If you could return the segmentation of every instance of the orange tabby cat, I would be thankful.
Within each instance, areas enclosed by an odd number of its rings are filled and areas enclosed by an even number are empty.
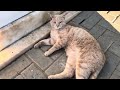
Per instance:
[[[100,45],[98,43],[95,38],[84,29],[83,28],[71,26],[66,24],[65,21],[65,15],[54,15],[53,17],[52,15],[52,20],[50,22],[52,29],[50,34],[51,36],[51,38],[45,39],[40,41],[36,44],[35,44],[34,48],[37,48],[42,45],[54,45],[47,51],[46,51],[44,55],[47,56],[48,56],[53,53],[53,52],[62,48],[65,48],[66,54],[68,58],[67,59],[66,66],[64,70],[64,71],[59,74],[53,75],[48,76],[49,79],[61,79],[72,78],[75,74],[76,79],[88,79],[88,78],[92,79],[96,79],[98,75],[103,67],[106,59],[105,60],[105,56],[101,49]]]

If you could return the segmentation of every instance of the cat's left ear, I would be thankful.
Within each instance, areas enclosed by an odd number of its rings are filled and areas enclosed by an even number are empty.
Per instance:
[[[70,12],[66,11],[62,16],[65,20],[65,16]]]

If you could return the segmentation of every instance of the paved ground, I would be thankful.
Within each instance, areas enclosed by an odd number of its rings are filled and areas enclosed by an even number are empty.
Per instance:
[[[82,26],[85,28],[89,29],[88,32],[90,32],[98,41],[102,47],[105,53],[107,60],[107,61],[104,67],[98,77],[98,79],[120,79],[120,35],[118,31],[112,26],[100,15],[97,12],[93,11],[85,11],[81,13],[71,21],[68,23],[77,26]],[[63,71],[65,65],[66,59],[65,53],[63,49],[56,52],[49,57],[45,57],[44,54],[44,52],[50,48],[49,46],[44,46],[38,49],[32,49],[27,52],[23,55],[17,59],[5,68],[4,69],[0,71],[0,78],[5,79],[46,79],[48,75],[52,74],[59,73],[62,71]],[[120,21],[118,17],[113,23],[117,20],[118,24]],[[103,12],[109,15],[110,12]],[[117,14],[113,14],[111,15],[115,15]]]

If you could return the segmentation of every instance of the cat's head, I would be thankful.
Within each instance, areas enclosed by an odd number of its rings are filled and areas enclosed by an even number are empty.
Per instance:
[[[65,19],[65,15],[53,15],[49,14],[52,20],[50,22],[52,28],[53,26],[53,28],[58,30],[59,29],[63,28],[66,24]]]

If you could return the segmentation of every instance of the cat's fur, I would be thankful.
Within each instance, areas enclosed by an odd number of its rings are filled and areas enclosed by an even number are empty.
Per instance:
[[[72,78],[75,74],[76,79],[88,79],[88,78],[92,79],[96,79],[98,75],[103,67],[106,59],[105,60],[105,56],[100,46],[94,37],[85,30],[85,29],[78,27],[71,26],[66,24],[65,21],[64,15],[54,15],[53,17],[52,15],[52,20],[50,22],[52,29],[50,34],[51,36],[52,37],[44,40],[39,41],[34,47],[37,48],[42,45],[54,45],[49,50],[45,52],[45,56],[48,56],[53,53],[53,52],[62,48],[65,48],[66,54],[68,58],[67,59],[66,66],[64,70],[64,71],[59,74],[53,75],[48,76],[49,79],[59,79]]]

